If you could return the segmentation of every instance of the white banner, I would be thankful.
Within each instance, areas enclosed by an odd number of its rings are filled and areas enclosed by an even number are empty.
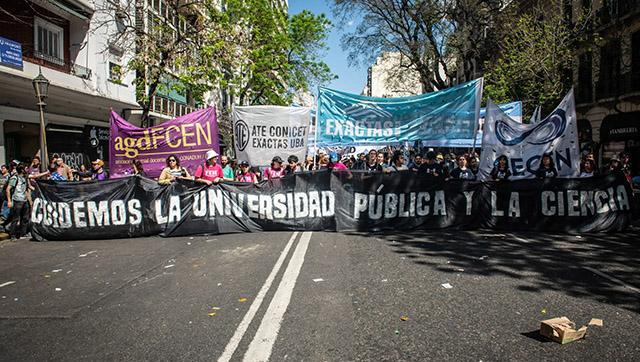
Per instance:
[[[279,156],[286,162],[287,156],[296,155],[301,162],[306,157],[310,118],[310,108],[301,107],[264,106],[244,106],[233,108],[233,120],[234,144],[238,161],[246,160],[253,166],[269,166],[273,157]]]
[[[541,156],[546,153],[551,153],[559,177],[570,178],[579,176],[579,148],[574,96],[572,89],[565,97],[560,104],[549,116],[535,124],[523,124],[512,119],[489,100],[487,105],[486,116],[484,127],[479,175],[479,180],[491,180],[490,174],[496,159],[503,154],[508,157],[510,170],[512,175],[509,179],[520,179],[535,178],[535,172],[539,167]]]

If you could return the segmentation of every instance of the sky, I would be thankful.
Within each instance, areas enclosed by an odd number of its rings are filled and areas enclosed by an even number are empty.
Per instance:
[[[357,67],[349,66],[347,58],[348,52],[342,50],[340,39],[343,27],[347,29],[354,26],[354,22],[351,21],[345,24],[339,23],[334,17],[331,6],[332,0],[289,0],[289,14],[293,15],[299,13],[304,10],[308,10],[315,14],[319,14],[323,13],[330,19],[333,24],[328,38],[326,42],[329,49],[325,54],[323,60],[338,77],[326,86],[331,88],[357,94],[360,94],[366,84],[367,76],[367,67],[362,65]]]

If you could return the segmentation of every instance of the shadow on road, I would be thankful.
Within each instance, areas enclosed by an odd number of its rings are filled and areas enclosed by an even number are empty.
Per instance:
[[[437,230],[398,234],[384,233],[375,236],[386,241],[392,250],[417,264],[445,273],[456,273],[463,268],[465,274],[488,276],[500,276],[517,279],[517,289],[521,291],[536,292],[551,290],[577,297],[592,299],[624,308],[640,314],[640,294],[636,292],[640,287],[640,276],[637,270],[640,260],[640,234],[636,231],[614,234],[596,234],[577,236],[536,233],[500,233],[492,231]],[[588,269],[596,270],[636,288],[635,291],[594,273]],[[447,264],[442,263],[441,258],[446,258]]]

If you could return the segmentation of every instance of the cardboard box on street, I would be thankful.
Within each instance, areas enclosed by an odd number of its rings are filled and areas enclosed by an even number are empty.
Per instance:
[[[542,321],[541,320],[540,333],[541,335],[559,343],[564,344],[569,343],[584,338],[587,330],[587,326],[583,326],[576,330],[575,327],[575,323],[570,320],[567,317],[563,316],[559,318],[554,318]]]

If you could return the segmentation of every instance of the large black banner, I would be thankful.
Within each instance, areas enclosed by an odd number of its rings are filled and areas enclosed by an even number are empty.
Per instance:
[[[31,218],[33,236],[40,240],[106,239],[155,235],[169,236],[276,230],[360,231],[432,229],[444,228],[584,232],[609,232],[623,230],[630,222],[632,192],[623,175],[612,175],[583,179],[526,180],[507,182],[436,181],[409,171],[389,174],[375,174],[363,172],[336,172],[321,171],[304,173],[258,184],[229,183],[207,186],[188,181],[181,181],[168,186],[161,186],[151,179],[131,177],[103,182],[69,183],[39,182]]]

